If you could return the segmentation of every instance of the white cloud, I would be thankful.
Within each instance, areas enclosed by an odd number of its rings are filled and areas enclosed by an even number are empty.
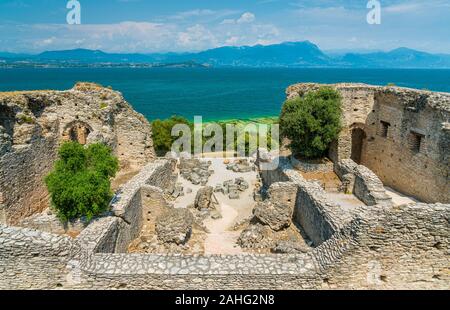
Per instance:
[[[225,19],[220,23],[223,25],[231,24],[235,24],[237,22],[233,19]]]
[[[225,41],[226,45],[237,45],[240,39],[238,36],[232,36],[228,38]]]
[[[384,8],[385,11],[391,13],[403,13],[408,12],[415,11],[421,8],[422,6],[421,4],[417,3],[406,3],[404,4],[400,4],[388,6]]]
[[[170,17],[172,19],[185,19],[193,17],[207,16],[214,15],[217,13],[216,11],[208,9],[196,9],[194,10],[180,12]]]
[[[245,12],[237,19],[225,19],[219,24],[224,25],[240,24],[244,24],[253,23],[256,19],[256,15],[250,12]]]
[[[175,13],[169,16],[155,18],[150,22],[123,21],[119,23],[70,25],[62,24],[24,24],[0,22],[0,35],[2,48],[7,51],[24,52],[40,52],[44,50],[55,50],[77,48],[101,49],[110,52],[138,52],[142,53],[176,51],[193,51],[227,45],[247,45],[276,43],[284,41],[296,41],[309,40],[317,44],[323,49],[359,49],[363,48],[376,49],[390,49],[403,46],[437,52],[450,53],[448,14],[450,6],[449,0],[408,1],[392,0],[383,1],[383,23],[376,27],[370,27],[366,21],[367,10],[364,5],[344,5],[342,0],[321,0],[308,5],[302,0],[300,5],[289,5],[282,11],[255,14],[249,11],[198,9]]]
[[[214,34],[203,26],[198,24],[197,25],[190,27],[185,31],[178,34],[178,38],[177,42],[179,46],[190,49],[198,50],[217,46],[218,42]]]
[[[193,9],[195,10],[182,11],[169,16],[163,17],[160,19],[163,21],[182,23],[190,22],[201,23],[208,23],[220,20],[232,15],[239,13],[239,11],[226,9],[219,10],[203,9]]]
[[[254,22],[256,18],[254,14],[250,12],[245,12],[247,13],[243,13],[241,17],[236,21],[238,24],[245,23],[250,23]]]

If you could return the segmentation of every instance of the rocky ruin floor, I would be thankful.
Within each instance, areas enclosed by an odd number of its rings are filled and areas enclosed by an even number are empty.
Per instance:
[[[158,253],[216,255],[237,255],[247,253],[265,253],[274,252],[277,246],[282,248],[279,253],[289,252],[294,247],[306,251],[312,244],[304,238],[300,229],[293,224],[280,231],[274,231],[268,226],[258,222],[253,213],[258,201],[262,200],[260,193],[260,180],[252,159],[244,159],[240,160],[217,158],[201,159],[201,163],[186,162],[178,165],[176,172],[176,185],[166,193],[172,218],[177,217],[176,210],[189,210],[192,215],[192,225],[181,220],[172,220],[162,221],[163,225],[173,225],[173,229],[167,231],[168,235],[183,236],[176,241],[176,237],[159,236],[162,232],[157,230],[157,223],[162,218],[148,218],[140,237],[131,243],[129,249],[129,253]],[[244,243],[241,237],[247,230],[257,227],[256,232],[252,231]],[[186,233],[185,227],[191,227],[190,233]],[[264,241],[258,240],[263,236]],[[257,234],[255,239],[252,234]]]

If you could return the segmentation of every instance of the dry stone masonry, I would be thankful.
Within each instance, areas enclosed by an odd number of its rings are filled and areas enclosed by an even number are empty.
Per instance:
[[[165,243],[175,243],[179,245],[186,243],[190,236],[192,231],[193,220],[193,216],[188,209],[175,209],[171,208],[156,219],[156,232],[159,240]]]

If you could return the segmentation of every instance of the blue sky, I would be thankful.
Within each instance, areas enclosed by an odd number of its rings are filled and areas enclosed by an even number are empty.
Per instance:
[[[369,25],[366,21],[368,0],[317,0],[313,1],[291,0],[176,0],[80,0],[82,25],[66,25],[67,0],[0,0],[0,51],[19,52],[33,52],[77,48],[99,49],[111,52],[140,52],[195,51],[227,45],[236,46],[310,40],[324,50],[387,50],[399,47],[408,47],[431,52],[450,54],[450,0],[380,0],[382,9],[381,25]]]

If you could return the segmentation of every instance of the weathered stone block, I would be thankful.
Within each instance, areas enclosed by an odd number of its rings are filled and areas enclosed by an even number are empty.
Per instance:
[[[214,209],[214,205],[212,203],[212,199],[213,191],[214,191],[213,187],[207,186],[209,187],[204,187],[198,190],[195,200],[195,201],[194,205],[196,209],[201,210],[209,210]]]
[[[160,216],[156,220],[156,232],[159,240],[165,243],[183,244],[187,242],[190,236],[192,229],[193,221],[193,217],[191,212],[187,209],[171,209]]]
[[[292,209],[287,205],[281,204],[276,202],[266,201],[261,203],[258,203],[253,212],[256,217],[263,223],[271,227],[275,231],[279,231],[284,229],[290,226],[292,222]]]

